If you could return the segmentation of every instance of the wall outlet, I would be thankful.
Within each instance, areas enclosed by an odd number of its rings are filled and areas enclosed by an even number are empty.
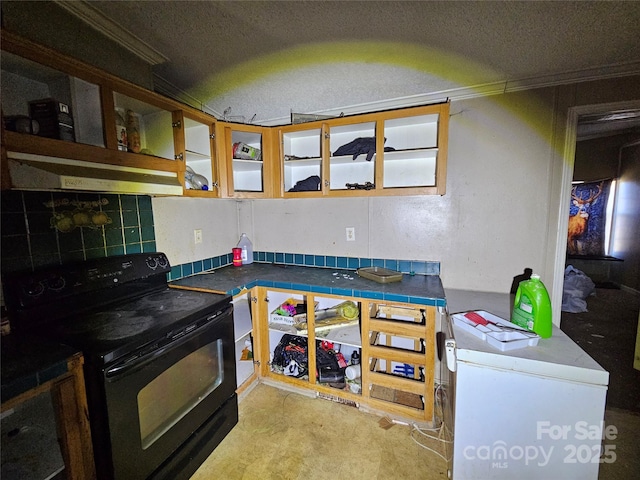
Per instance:
[[[346,227],[346,241],[355,241],[355,228],[353,227]]]
[[[202,243],[202,230],[200,229],[195,229],[194,232],[194,242],[195,244],[199,244]]]

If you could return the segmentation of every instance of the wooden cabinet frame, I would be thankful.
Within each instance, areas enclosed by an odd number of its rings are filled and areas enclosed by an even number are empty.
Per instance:
[[[100,90],[104,147],[3,131],[3,172],[6,172],[6,151],[17,152],[98,163],[176,172],[183,186],[186,163],[184,117],[209,125],[213,138],[211,142],[211,185],[208,191],[183,189],[184,196],[235,198],[282,198],[423,195],[445,195],[446,175],[449,103],[361,114],[281,127],[268,127],[219,121],[212,116],[174,100],[160,95],[58,52],[2,30],[1,37],[3,50],[98,86]],[[406,187],[384,187],[384,122],[394,119],[429,114],[438,114],[437,139],[437,156],[434,186]],[[114,91],[171,113],[174,125],[174,147],[176,160],[119,151],[115,131]],[[375,189],[368,190],[330,189],[330,144],[331,128],[373,121],[377,127],[376,138],[376,162],[374,176]],[[283,150],[283,133],[301,131],[311,128],[321,129],[322,186],[320,191],[306,192],[285,192]],[[238,191],[234,188],[231,132],[235,131],[261,132],[263,153],[262,170],[262,191]],[[2,188],[11,188],[7,185],[4,174]]]
[[[274,129],[255,125],[237,124],[220,121],[215,124],[215,132],[217,151],[217,156],[219,160],[219,171],[221,196],[228,198],[274,198],[276,192],[274,179],[279,178],[278,167],[274,164],[273,159],[277,158],[277,153],[273,151],[276,144],[274,140]],[[254,163],[262,165],[262,191],[236,190],[234,179],[233,136],[234,132],[239,133],[261,135],[262,161]]]
[[[7,401],[2,404],[2,411],[9,410],[28,400],[49,392],[52,398],[56,419],[56,423],[61,451],[65,466],[65,477],[69,480],[94,480],[96,476],[87,405],[83,369],[83,355],[77,354],[68,360],[68,372],[52,380],[42,384]]]
[[[2,29],[1,34],[2,50],[95,85],[99,88],[102,113],[102,122],[104,147],[24,134],[3,130],[3,150],[2,154],[3,172],[6,172],[7,157],[5,152],[16,152],[85,161],[94,163],[143,168],[177,173],[184,188],[185,155],[184,146],[184,121],[175,123],[186,117],[209,125],[213,135],[215,117],[129,82],[49,48],[35,43]],[[172,115],[175,159],[170,159],[129,152],[119,151],[115,129],[110,127],[115,124],[115,108],[114,93],[118,93],[166,111]],[[212,183],[218,180],[218,167],[215,154],[216,150],[212,140],[211,145],[212,171]],[[182,190],[186,196],[219,196],[217,189],[206,191]],[[3,175],[3,188],[11,188],[4,180]]]
[[[183,110],[178,110],[173,112],[173,121],[174,125],[181,125],[181,128],[174,128],[174,144],[177,155],[182,155],[183,159],[180,163],[180,167],[181,178],[184,179],[184,174],[188,165],[188,154],[186,136],[187,127],[185,119],[194,121],[202,124],[208,126],[209,132],[209,147],[211,162],[207,177],[210,182],[208,190],[203,190],[187,189],[185,185],[184,195],[192,197],[222,197],[222,192],[220,176],[218,165],[218,139],[216,132],[216,122],[209,115],[199,112]]]
[[[446,191],[446,172],[449,114],[449,102],[418,107],[413,107],[388,111],[355,115],[294,125],[287,125],[278,129],[278,143],[277,162],[280,166],[280,183],[276,191],[284,198],[333,196],[333,197],[372,196],[427,195],[444,195]],[[403,187],[384,187],[385,122],[392,120],[427,115],[437,115],[437,144],[433,150],[438,152],[435,168],[435,186]],[[376,125],[376,154],[374,174],[375,189],[366,190],[330,189],[331,178],[330,163],[331,152],[330,143],[332,128],[360,124],[371,123]],[[285,135],[307,130],[320,130],[321,154],[321,191],[293,192],[287,192],[285,186],[284,170],[285,142]]]
[[[345,297],[328,294],[316,294],[308,292],[255,286],[256,303],[254,313],[257,319],[254,323],[254,357],[258,362],[258,377],[278,385],[285,385],[353,402],[361,407],[423,422],[430,423],[434,421],[435,373],[435,330],[437,307],[371,300],[354,297]],[[329,298],[338,301],[350,300],[360,305],[361,363],[361,393],[357,394],[318,383],[314,374],[309,374],[308,379],[295,378],[270,371],[270,357],[273,348],[269,338],[269,313],[276,307],[267,301],[268,292],[279,292],[303,297],[307,303],[313,302],[316,297]],[[401,362],[418,366],[414,372],[414,379],[376,371],[376,361],[382,358],[389,361]],[[374,345],[374,341],[380,331],[388,335],[398,335],[414,341],[414,352],[392,348],[390,344],[382,346]],[[307,309],[308,334],[307,339],[309,372],[315,372],[316,358],[315,348],[309,348],[316,345],[315,326],[315,313],[313,309]],[[373,385],[381,387],[400,396],[412,396],[423,403],[417,407],[375,397]],[[407,315],[416,317],[416,321],[396,321],[371,317],[372,312],[376,312],[381,303],[386,308],[405,311]]]
[[[434,417],[435,337],[436,307],[373,301],[363,301],[361,310],[362,322],[361,326],[363,339],[362,359],[363,365],[367,362],[368,368],[362,368],[362,392],[372,407],[402,416],[430,422]],[[423,409],[390,400],[386,401],[373,397],[373,385],[379,386],[400,396],[413,396],[415,400],[423,399]],[[387,364],[383,373],[376,371],[376,364],[381,359],[417,366],[414,370],[413,378],[392,375]],[[413,352],[392,347],[388,337],[397,335],[414,341]],[[374,317],[378,308],[400,316],[414,317],[414,321],[399,321],[388,318],[382,319]],[[376,341],[381,332],[387,336],[384,346],[378,345]]]

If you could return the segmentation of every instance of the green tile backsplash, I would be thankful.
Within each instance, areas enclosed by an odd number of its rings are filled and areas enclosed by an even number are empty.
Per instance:
[[[156,251],[153,215],[151,197],[143,195],[128,195],[89,193],[13,191],[3,191],[0,196],[1,222],[1,257],[2,273],[35,268],[91,258]]]

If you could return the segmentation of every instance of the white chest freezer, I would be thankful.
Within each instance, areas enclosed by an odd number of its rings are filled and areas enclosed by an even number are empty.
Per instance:
[[[444,325],[443,388],[445,426],[453,438],[449,467],[450,478],[456,479],[563,479],[597,479],[599,462],[615,458],[615,441],[607,442],[607,431],[604,427],[604,412],[609,374],[558,328],[554,327],[552,338],[539,340],[538,345],[503,352],[448,321]],[[449,314],[472,310],[485,310],[508,320],[511,306],[510,295],[445,290]]]

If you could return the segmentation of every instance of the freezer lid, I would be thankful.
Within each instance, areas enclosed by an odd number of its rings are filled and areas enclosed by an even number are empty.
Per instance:
[[[609,373],[604,369],[575,343],[561,330],[554,325],[551,338],[539,340],[538,345],[504,352],[497,349],[469,333],[462,330],[447,322],[447,327],[450,335],[455,338],[457,347],[456,357],[459,362],[473,363],[499,369],[518,371],[527,374],[545,376],[558,379],[604,386],[608,385]],[[451,314],[474,310],[484,310],[505,319],[509,319],[513,301],[513,295],[490,292],[471,291],[445,288],[445,294],[447,305],[447,313]]]
[[[553,328],[552,337],[540,340],[537,346],[502,352],[469,333],[452,324],[452,329],[456,344],[456,357],[457,361],[486,367],[512,371],[566,381],[603,386],[608,386],[609,373],[604,369],[557,327]]]

